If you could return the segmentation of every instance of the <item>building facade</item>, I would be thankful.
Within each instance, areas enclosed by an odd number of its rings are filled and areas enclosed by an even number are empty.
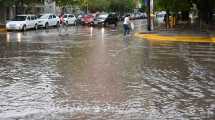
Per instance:
[[[55,0],[44,0],[44,13],[52,13],[56,14],[57,13],[57,9]]]

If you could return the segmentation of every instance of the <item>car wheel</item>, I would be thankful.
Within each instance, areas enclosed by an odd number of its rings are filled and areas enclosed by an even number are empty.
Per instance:
[[[45,25],[45,29],[48,29],[49,25],[47,22]]]
[[[34,29],[37,30],[38,30],[38,25],[36,23]]]
[[[26,31],[26,25],[23,25],[22,30],[23,32]]]

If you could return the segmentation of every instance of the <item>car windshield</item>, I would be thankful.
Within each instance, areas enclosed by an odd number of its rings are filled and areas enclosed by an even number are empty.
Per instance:
[[[164,17],[166,15],[162,14],[158,14],[157,17]]]
[[[12,20],[15,21],[25,21],[26,20],[26,16],[17,16]]]
[[[64,14],[64,18],[67,18],[69,16],[65,15]]]
[[[39,18],[42,19],[48,19],[49,15],[40,15]]]
[[[80,18],[84,16],[85,15],[80,15],[82,14],[78,15],[78,18]]]
[[[99,14],[98,19],[104,19],[108,17],[108,14],[102,14],[104,15],[100,15]]]

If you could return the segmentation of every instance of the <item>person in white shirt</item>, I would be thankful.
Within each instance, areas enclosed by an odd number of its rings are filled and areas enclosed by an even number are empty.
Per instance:
[[[123,25],[124,29],[124,36],[127,36],[125,35],[130,34],[130,30],[129,26],[130,22],[130,15],[126,15],[126,18],[125,16]]]

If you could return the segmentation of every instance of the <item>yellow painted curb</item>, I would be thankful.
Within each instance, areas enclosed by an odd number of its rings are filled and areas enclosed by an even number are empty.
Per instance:
[[[145,33],[147,34],[141,33],[135,33],[135,36],[141,38],[149,40],[160,41],[168,41],[183,42],[194,42],[209,43],[215,43],[215,35],[214,37],[200,36],[183,35],[173,36],[167,36],[156,34],[149,34]]]
[[[0,28],[0,32],[6,32],[6,29],[4,28]]]

